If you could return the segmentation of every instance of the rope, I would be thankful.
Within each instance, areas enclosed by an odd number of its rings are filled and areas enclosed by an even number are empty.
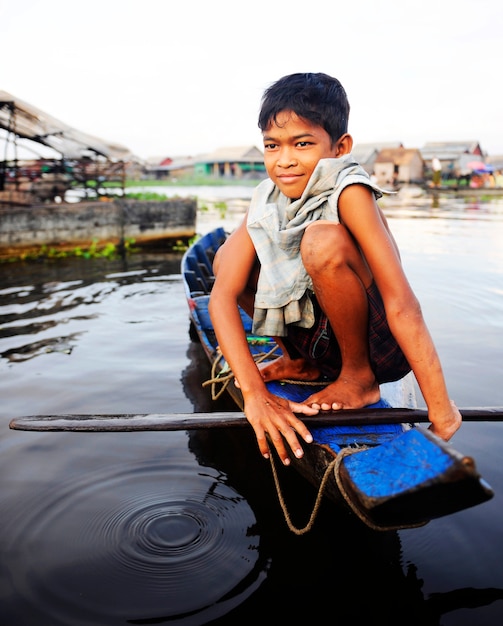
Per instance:
[[[337,459],[334,459],[329,465],[326,470],[320,485],[315,503],[308,522],[303,528],[298,528],[293,524],[285,501],[282,492],[273,455],[272,452],[270,455],[271,467],[279,501],[289,530],[299,536],[305,534],[311,530],[313,526],[319,510],[326,485],[333,467]]]
[[[280,379],[280,381],[278,382],[284,383],[295,384],[305,386],[320,386],[324,387],[334,381],[308,381],[296,379]]]
[[[211,385],[211,395],[213,400],[219,399],[235,376],[226,363],[219,373],[217,373],[217,367],[219,362],[223,360],[223,354],[218,346],[216,349],[216,356],[212,362],[211,371],[211,378],[203,382],[201,386],[205,387]],[[278,350],[279,346],[276,343],[268,352],[261,352],[254,355],[254,359],[257,364],[262,362],[270,357]],[[217,392],[216,387],[217,385],[221,385],[221,387]]]
[[[203,382],[201,386],[205,387],[211,384],[211,396],[213,400],[217,400],[224,392],[227,388],[229,384],[234,377],[234,375],[230,369],[226,366],[218,373],[216,371],[218,363],[223,359],[223,355],[217,346],[216,354],[218,354],[212,362],[211,373],[211,378],[208,380]],[[221,385],[221,387],[217,392],[216,387],[217,383]]]
[[[423,526],[428,522],[421,522],[416,524],[398,525],[391,525],[387,526],[381,525],[377,525],[356,506],[345,489],[340,474],[340,467],[343,460],[346,456],[363,451],[369,448],[366,446],[362,446],[358,448],[353,448],[347,447],[340,450],[335,459],[333,469],[336,482],[340,492],[346,502],[353,512],[357,515],[359,519],[372,529],[378,531],[382,531],[399,530],[409,528],[415,528]]]
[[[218,363],[224,358],[219,347],[216,347],[216,355],[212,363],[211,370],[211,378],[202,383],[203,388],[211,385],[211,396],[213,400],[217,400],[225,391],[230,383],[234,379],[234,375],[226,363],[222,370],[217,374],[217,369]],[[284,383],[295,384],[305,386],[326,386],[331,381],[307,381],[291,379],[282,379],[277,382]],[[269,351],[258,353],[252,356],[257,364],[264,361],[273,355],[279,347],[276,343]],[[221,385],[220,390],[216,390],[216,385]]]
[[[340,470],[341,464],[345,457],[368,449],[367,445],[356,448],[347,447],[340,450],[332,462],[330,462],[326,469],[320,484],[315,502],[309,519],[306,525],[302,528],[298,528],[293,524],[285,501],[282,492],[275,462],[272,452],[270,456],[271,466],[278,498],[284,515],[285,520],[290,531],[299,536],[308,532],[312,529],[321,505],[322,498],[326,490],[326,486],[332,472],[333,472],[339,491],[353,513],[366,525],[370,528],[377,531],[381,531],[399,530],[409,528],[415,528],[423,526],[428,522],[421,522],[416,524],[400,525],[392,525],[386,526],[376,524],[356,506],[345,489],[340,476]]]
[[[365,450],[366,446],[355,448],[347,447],[340,450],[333,461],[329,463],[322,478],[309,520],[303,528],[298,528],[293,524],[285,501],[282,492],[273,453],[270,454],[271,468],[278,497],[288,528],[297,535],[303,535],[311,530],[317,517],[326,486],[332,472],[333,472],[337,486],[343,498],[355,515],[371,529],[380,531],[395,530],[420,527],[426,525],[427,521],[416,524],[389,526],[381,526],[376,524],[355,505],[344,487],[340,474],[341,463],[346,456]],[[219,399],[235,376],[226,363],[218,374],[217,367],[223,356],[218,346],[216,356],[212,363],[211,378],[201,384],[205,387],[211,385],[212,400]],[[255,354],[254,359],[257,364],[269,358],[278,348],[277,344],[267,352]],[[326,385],[328,382],[304,381],[284,379],[280,382],[307,385]],[[216,392],[216,385],[221,385],[220,389]]]

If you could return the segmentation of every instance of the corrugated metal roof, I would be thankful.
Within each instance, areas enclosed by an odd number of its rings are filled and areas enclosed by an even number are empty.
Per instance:
[[[28,103],[19,99],[7,92],[0,90],[0,128],[19,136],[52,148],[68,159],[75,159],[82,158],[89,150],[110,160],[121,161],[129,160],[133,155],[128,148],[79,131]]]
[[[399,148],[404,146],[401,142],[380,142],[376,143],[359,143],[354,146],[352,150],[352,154],[356,161],[357,161],[361,164],[367,163],[383,149],[388,148]]]
[[[421,152],[416,148],[409,149],[403,148],[386,148],[380,151],[376,159],[376,163],[392,162],[397,165],[404,165],[410,163],[417,155],[422,160]]]
[[[263,153],[255,146],[234,146],[232,147],[222,147],[208,154],[202,155],[196,160],[199,162],[212,162],[216,163],[223,162],[263,162]]]
[[[459,158],[463,154],[477,154],[481,153],[480,144],[476,141],[470,140],[468,141],[457,141],[435,142],[428,142],[420,149],[423,156],[427,160],[436,155],[441,160],[451,160]]]

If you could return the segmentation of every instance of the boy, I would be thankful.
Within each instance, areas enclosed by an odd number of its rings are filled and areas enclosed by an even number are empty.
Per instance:
[[[351,156],[353,141],[347,131],[349,104],[341,83],[328,75],[307,73],[285,76],[265,90],[258,122],[263,135],[265,164],[269,179],[258,185],[243,223],[231,234],[215,258],[215,280],[208,308],[221,349],[243,394],[245,414],[254,429],[260,451],[268,459],[267,433],[284,465],[290,464],[285,440],[299,459],[303,453],[297,435],[310,444],[312,436],[294,412],[313,416],[322,410],[362,407],[379,401],[379,383],[399,379],[412,369],[427,404],[432,431],[447,441],[461,425],[461,415],[453,402],[449,400],[441,365],[417,300],[403,272],[398,249],[382,212],[375,200],[382,194]],[[276,337],[284,355],[259,370],[250,355],[237,304],[254,317],[254,333]],[[334,381],[302,403],[290,402],[269,393],[265,381],[285,378],[315,380],[322,375]]]

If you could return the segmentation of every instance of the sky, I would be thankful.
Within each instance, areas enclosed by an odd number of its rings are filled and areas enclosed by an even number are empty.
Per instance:
[[[338,78],[346,89],[351,108],[349,130],[355,143],[402,142],[406,148],[419,148],[432,141],[477,141],[488,155],[503,155],[501,64],[503,57],[503,3],[499,0],[359,0],[352,2],[338,0],[212,0],[89,0],[76,4],[63,0],[0,0],[0,88],[79,130],[127,147],[139,158],[193,156],[229,146],[263,146],[257,121],[262,93],[276,79],[295,72],[323,72]]]

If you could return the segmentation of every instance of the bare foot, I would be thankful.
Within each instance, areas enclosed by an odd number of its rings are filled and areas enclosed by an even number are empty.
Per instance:
[[[380,398],[380,391],[378,383],[374,378],[372,382],[365,382],[358,379],[339,377],[337,380],[326,387],[322,390],[318,391],[305,400],[305,404],[323,410],[358,409],[378,402]]]
[[[313,381],[318,379],[320,375],[320,371],[314,366],[310,364],[302,358],[296,359],[291,359],[285,356],[281,356],[274,360],[258,366],[264,381],[281,380],[288,379],[308,381]]]
[[[265,382],[276,380],[285,380],[314,381],[318,379],[320,375],[320,371],[315,367],[303,359],[291,359],[286,356],[281,356],[271,361],[258,364],[258,368]],[[239,383],[236,378],[234,382],[239,389]]]

